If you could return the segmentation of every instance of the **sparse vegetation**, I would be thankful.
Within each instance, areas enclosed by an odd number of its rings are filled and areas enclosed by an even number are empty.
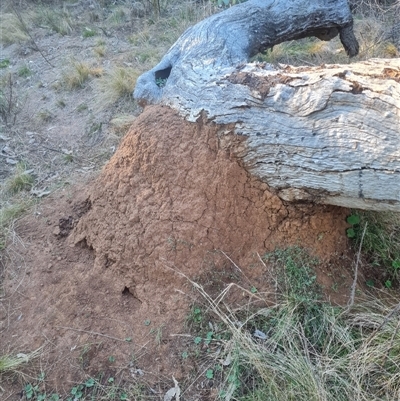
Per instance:
[[[23,194],[31,189],[35,181],[31,169],[30,171],[25,163],[20,162],[16,166],[14,172],[0,187],[0,264],[1,266],[2,257],[1,252],[5,249],[8,238],[13,231],[14,222],[24,213],[28,210],[31,204],[30,196]],[[0,288],[1,286],[1,271],[0,273]]]
[[[100,77],[103,73],[102,68],[98,67],[92,67],[88,64],[84,62],[73,61],[72,66],[68,71],[64,73],[62,81],[65,88],[71,90],[75,89],[82,88],[87,81],[88,81],[90,77]]]
[[[376,299],[362,300],[351,311],[344,307],[333,306],[323,300],[316,282],[313,269],[316,265],[316,261],[308,257],[304,250],[297,248],[280,250],[266,256],[266,260],[277,274],[278,290],[278,301],[272,304],[270,299],[265,299],[265,307],[250,311],[246,308],[232,311],[229,306],[216,301],[223,298],[222,294],[214,301],[204,290],[202,286],[192,282],[206,302],[206,306],[213,315],[214,321],[223,326],[227,340],[218,342],[222,349],[217,362],[210,357],[206,376],[215,378],[216,371],[221,384],[220,397],[226,400],[234,399],[245,401],[269,400],[273,401],[308,400],[395,400],[400,389],[398,366],[400,362],[399,356],[400,336],[396,314],[400,306],[393,302]],[[229,287],[224,292],[225,297]]]
[[[78,160],[80,172],[98,170],[104,163],[104,154],[109,156],[131,124],[138,110],[131,97],[137,77],[145,70],[152,67],[186,28],[214,11],[233,5],[240,0],[216,0],[200,2],[171,0],[142,0],[137,3],[97,1],[98,8],[90,7],[89,2],[76,7],[62,7],[59,2],[26,3],[20,17],[9,7],[0,12],[0,42],[3,52],[0,59],[0,133],[1,167],[0,200],[0,288],[7,246],[13,240],[14,224],[33,204],[31,190],[35,188],[39,171],[43,182],[39,190],[46,194],[49,186],[71,178]],[[245,401],[313,400],[317,401],[395,401],[400,395],[400,341],[397,301],[377,298],[358,299],[353,308],[331,305],[325,301],[315,273],[319,263],[298,247],[266,254],[264,260],[276,277],[277,297],[265,297],[249,282],[241,291],[263,303],[261,308],[232,306],[223,302],[224,296],[214,299],[197,283],[192,283],[203,298],[193,303],[186,324],[193,336],[177,354],[181,362],[194,361],[199,367],[196,373],[203,385],[218,390],[218,399]],[[391,292],[397,290],[400,278],[400,220],[397,214],[354,211],[359,220],[352,220],[350,237],[357,249],[361,242],[364,258],[375,268],[387,272],[383,284]],[[25,380],[19,389],[25,399],[34,401],[89,400],[119,401],[155,399],[154,392],[139,377],[128,383],[115,374],[108,372],[90,376],[68,387],[65,394],[48,387],[43,373]],[[364,0],[353,4],[356,14],[356,32],[361,44],[360,60],[372,57],[399,57],[399,49],[386,34],[394,19],[395,11],[400,9],[399,1]],[[349,62],[338,40],[323,42],[313,38],[281,44],[254,58],[263,62],[313,65]],[[10,375],[30,364],[42,351],[9,355],[0,346],[0,376]],[[162,349],[167,330],[162,324],[152,327],[153,321],[140,322],[152,342]],[[106,362],[119,373],[132,369],[133,364],[121,367],[113,355]],[[84,375],[90,349],[83,349],[78,364]],[[75,143],[64,145],[65,133],[74,129]],[[39,63],[37,55],[40,48],[48,61]],[[33,98],[26,109],[24,100],[27,91]],[[182,244],[177,240],[170,240],[171,249]],[[156,84],[163,87],[167,80],[159,79]],[[225,287],[223,296],[230,291],[234,284]],[[374,282],[368,279],[366,285],[373,290]],[[93,116],[100,108],[102,120]],[[337,282],[331,288],[337,292]],[[59,143],[51,142],[58,136]]]
[[[32,175],[32,170],[28,169],[26,163],[21,162],[16,165],[15,174],[9,179],[6,185],[6,189],[12,194],[15,194],[22,191],[26,190],[30,190],[34,182],[34,178]]]
[[[85,38],[89,38],[95,36],[96,36],[97,33],[96,30],[91,28],[85,27],[83,31],[82,36]]]
[[[32,72],[28,66],[27,65],[23,65],[23,66],[19,68],[18,72],[18,76],[26,78],[32,74]]]
[[[10,64],[10,60],[8,59],[4,59],[0,61],[0,68],[7,68]]]
[[[110,16],[108,18],[109,23],[114,26],[118,26],[127,21],[128,18],[130,14],[130,10],[127,7],[121,6],[117,7],[115,7],[111,12]]]
[[[42,109],[44,110],[39,111],[37,115],[38,119],[43,122],[46,123],[50,122],[53,118],[53,115],[51,111],[47,109]]]
[[[8,72],[0,77],[0,117],[5,124],[15,124],[18,115],[21,110],[22,106],[21,102],[20,95],[16,90],[15,85],[15,80],[13,74]]]
[[[129,67],[115,67],[109,72],[105,73],[103,77],[98,82],[98,86],[100,94],[99,101],[104,108],[115,102],[120,98],[129,98],[131,95],[137,78],[140,74],[139,70]]]
[[[37,25],[41,26],[46,27],[57,33],[61,35],[67,35],[71,33],[74,28],[74,24],[70,14],[67,11],[58,9],[53,7],[41,7],[37,9],[35,17],[35,21]]]
[[[18,18],[14,14],[10,13],[0,13],[0,43],[5,45],[9,45],[14,43],[18,43],[28,41],[29,37],[25,31],[25,27],[21,24]]]
[[[128,386],[121,386],[114,377],[105,375],[103,372],[96,377],[89,377],[84,382],[72,385],[67,396],[61,395],[55,392],[46,392],[45,376],[44,373],[39,376],[35,382],[29,382],[25,384],[23,391],[24,396],[26,400],[35,401],[86,401],[90,400],[103,401],[116,401],[143,400],[148,399],[147,393],[150,391],[144,385],[136,384]]]
[[[99,45],[93,49],[94,53],[99,57],[104,57],[106,53],[106,49],[105,46],[101,45]]]
[[[356,211],[347,219],[351,227],[348,231],[348,236],[353,239],[354,243],[357,247],[361,245],[363,251],[368,258],[370,263],[378,269],[384,270],[387,272],[385,280],[387,288],[398,284],[400,276],[400,218],[399,214],[391,212],[382,213],[362,211]]]

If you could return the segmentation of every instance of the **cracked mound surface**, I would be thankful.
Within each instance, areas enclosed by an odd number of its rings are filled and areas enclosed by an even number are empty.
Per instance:
[[[173,336],[187,331],[184,323],[196,295],[191,285],[177,270],[203,285],[211,295],[218,295],[226,283],[235,282],[245,288],[256,287],[259,293],[272,291],[270,267],[260,261],[258,255],[278,247],[301,244],[324,261],[317,276],[326,289],[346,274],[346,267],[339,263],[347,244],[345,233],[347,211],[337,207],[285,204],[268,190],[268,186],[248,174],[234,156],[234,148],[242,139],[225,133],[229,127],[220,127],[200,121],[195,124],[186,122],[168,107],[153,106],[147,108],[136,120],[115,154],[97,179],[85,187],[65,188],[42,202],[35,212],[21,220],[18,232],[22,246],[15,244],[19,259],[10,264],[4,284],[6,308],[0,309],[0,342],[3,352],[10,350],[29,351],[45,345],[46,351],[40,362],[52,387],[65,394],[69,393],[71,384],[105,371],[104,381],[120,372],[122,380],[135,380],[135,368],[145,372],[144,380],[156,382],[172,375],[179,380],[191,380],[189,373],[193,367],[193,361],[181,357],[182,350],[194,342],[190,336]],[[245,292],[238,289],[223,298],[234,306],[252,301]],[[351,278],[343,285],[343,292],[333,294],[332,299],[345,303]],[[116,357],[117,365],[110,362],[110,356]]]
[[[346,209],[313,205],[286,205],[268,190],[268,186],[248,174],[233,154],[233,148],[241,139],[233,135],[220,135],[224,128],[200,120],[195,124],[186,122],[168,107],[154,106],[147,108],[137,120],[91,190],[89,201],[92,208],[80,221],[72,237],[74,244],[82,242],[95,250],[95,269],[111,269],[117,277],[121,291],[126,288],[138,301],[139,308],[159,308],[167,310],[181,307],[180,296],[172,291],[179,277],[171,273],[167,266],[171,266],[192,277],[197,276],[201,271],[219,268],[224,259],[222,251],[244,269],[248,278],[259,281],[262,276],[261,268],[253,268],[255,255],[275,248],[298,244],[310,249],[312,253],[326,260],[345,250]]]

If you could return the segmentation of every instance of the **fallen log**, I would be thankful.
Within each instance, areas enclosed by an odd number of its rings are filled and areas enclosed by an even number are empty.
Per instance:
[[[134,96],[142,105],[150,103],[157,103],[169,96],[173,96],[175,85],[185,80],[188,69],[205,69],[211,77],[217,75],[220,68],[247,62],[249,58],[282,42],[314,36],[327,41],[339,35],[342,43],[348,55],[352,57],[358,54],[359,46],[353,32],[353,20],[347,0],[287,0],[283,1],[267,0],[249,0],[210,17],[188,29],[184,33],[156,66],[138,78],[135,90]]]
[[[236,155],[247,170],[262,180],[285,201],[307,201],[363,209],[400,211],[400,59],[375,60],[347,65],[325,65],[318,67],[273,66],[266,64],[246,64],[246,59],[258,46],[241,46],[246,52],[226,51],[230,57],[212,55],[208,58],[204,44],[197,46],[204,49],[200,59],[193,56],[199,52],[188,44],[200,27],[185,33],[160,64],[139,79],[134,94],[141,102],[166,104],[175,109],[187,120],[195,122],[202,116],[220,125],[219,144]],[[358,46],[351,29],[352,22],[346,2],[290,0],[289,5],[297,4],[298,20],[308,3],[318,4],[320,10],[319,21],[325,20],[317,29],[333,29],[338,32],[351,32],[351,45],[346,45],[346,40],[342,41],[349,54],[354,55]],[[157,86],[156,92],[151,88],[161,67],[170,68],[165,86]],[[310,22],[302,31],[286,36],[292,38],[317,31]],[[276,2],[250,0],[247,4],[270,4],[269,12],[273,12]],[[332,20],[324,19],[327,9],[324,5],[332,7]],[[334,4],[339,11],[334,23],[333,16]],[[248,43],[255,43],[252,35]],[[288,12],[285,17],[294,20]],[[177,47],[181,50],[177,57]],[[234,31],[238,27],[233,23]]]

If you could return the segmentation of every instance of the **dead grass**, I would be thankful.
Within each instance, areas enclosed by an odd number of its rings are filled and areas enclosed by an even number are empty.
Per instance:
[[[53,7],[47,7],[41,6],[35,8],[34,23],[39,26],[49,29],[61,35],[67,35],[71,33],[75,27],[75,25],[71,16],[70,13],[64,10]]]
[[[115,133],[120,136],[124,135],[128,130],[132,124],[136,117],[130,114],[125,114],[123,115],[117,115],[110,121],[110,125]]]
[[[24,365],[39,357],[43,352],[42,347],[36,350],[27,354],[23,353],[18,353],[15,355],[10,354],[8,355],[0,355],[0,375],[5,373],[16,372]]]
[[[98,80],[97,84],[98,100],[98,104],[101,109],[114,103],[121,98],[129,98],[133,91],[137,79],[140,74],[139,70],[129,67],[115,67],[110,71],[105,73],[102,78]]]
[[[307,327],[299,320],[297,312],[304,307],[303,303],[283,297],[280,302],[249,314],[247,310],[233,311],[231,307],[223,304],[224,295],[233,287],[229,287],[216,299],[212,299],[198,284],[192,283],[202,295],[215,318],[212,324],[213,330],[217,327],[224,328],[224,333],[218,340],[212,336],[210,341],[218,345],[210,355],[201,356],[205,374],[213,375],[215,381],[221,384],[220,399],[235,399],[243,401],[295,400],[395,400],[399,393],[399,351],[398,325],[391,313],[393,305],[374,299],[360,305],[349,313],[315,302],[315,319],[325,324],[326,353],[321,353],[306,335]],[[156,63],[185,29],[215,11],[213,3],[205,3],[202,7],[195,2],[170,0],[161,2],[160,7],[151,0],[143,0],[144,13],[128,2],[113,8],[111,2],[99,1],[101,7],[108,7],[109,13],[105,16],[96,11],[79,17],[90,19],[78,23],[70,14],[56,7],[37,7],[30,17],[25,17],[29,26],[61,35],[85,34],[89,37],[96,33],[94,53],[98,59],[95,63],[105,62],[104,69],[85,59],[71,62],[61,79],[62,87],[70,91],[84,87],[92,83],[99,109],[110,108],[114,114],[119,100],[126,101],[130,113],[134,108],[131,96],[137,77]],[[272,52],[259,56],[268,62],[298,64],[349,63],[338,38],[331,42],[322,42],[315,38],[275,46]],[[33,205],[28,192],[34,181],[26,165],[0,188],[0,251],[4,251],[8,238],[13,235],[15,221]],[[387,10],[379,17],[371,11],[368,16],[356,20],[355,27],[361,46],[360,60],[371,57],[398,57],[398,52],[394,45],[384,40],[386,25],[394,20]],[[15,14],[0,14],[0,42],[5,45],[27,41],[29,37]],[[108,120],[113,131],[119,135],[124,134],[132,121],[132,115],[118,114]],[[126,53],[117,55],[110,39],[128,37],[132,46]],[[25,357],[8,356],[0,357],[0,369],[14,369]],[[82,94],[74,109],[79,116],[92,111],[92,102]],[[39,130],[52,119],[55,108],[49,107],[36,114]],[[8,98],[12,107],[0,108],[9,115],[8,122],[14,121],[14,97]],[[70,101],[68,92],[63,92],[63,99],[58,101],[58,109],[62,112]],[[255,337],[253,328],[258,328],[262,334],[269,328],[272,335],[264,339]],[[141,399],[143,392],[139,390],[127,391],[132,399]],[[355,329],[359,335],[356,342],[353,336]],[[66,155],[66,160],[72,161],[72,155]],[[332,383],[338,387],[332,391]],[[249,293],[250,298],[257,295]]]
[[[229,293],[237,284],[230,284],[214,299],[198,283],[188,280],[205,301],[204,308],[208,310],[210,324],[206,338],[194,337],[195,342],[204,343],[203,351],[199,357],[209,361],[202,364],[202,376],[213,379],[221,400],[256,401],[346,401],[350,400],[365,401],[396,401],[400,392],[400,327],[397,316],[400,306],[397,299],[382,299],[374,297],[361,298],[351,310],[346,307],[335,307],[323,301],[320,297],[312,268],[313,263],[298,247],[273,253],[272,259],[266,259],[269,268],[277,273],[277,302],[272,302],[270,297],[240,289],[251,297],[248,305],[238,308],[225,303]],[[251,303],[264,301],[265,307],[252,308]],[[211,342],[219,352],[212,353]]]
[[[61,82],[62,82],[62,86],[69,90],[77,89],[83,87],[90,77],[99,77],[103,75],[103,68],[95,66],[90,66],[88,63],[84,62],[73,61],[71,66],[63,75]]]
[[[27,166],[25,163],[18,163],[13,174],[0,186],[0,251],[4,250],[6,246],[7,240],[12,233],[15,221],[25,212],[27,211],[31,204],[31,197],[28,192],[29,192],[33,185],[35,180],[31,170]]]
[[[107,23],[111,26],[119,26],[125,23],[130,20],[132,12],[132,9],[126,6],[118,6],[114,8],[113,8],[108,18],[107,19]]]
[[[0,42],[4,45],[9,45],[14,43],[18,43],[28,41],[29,37],[26,32],[24,27],[19,20],[15,15],[11,13],[7,13],[3,14],[0,13]]]

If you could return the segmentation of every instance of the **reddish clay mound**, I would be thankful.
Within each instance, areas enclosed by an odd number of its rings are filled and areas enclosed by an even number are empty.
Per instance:
[[[118,372],[131,381],[138,367],[145,372],[145,380],[156,381],[163,377],[183,379],[191,365],[189,359],[183,360],[176,342],[193,340],[169,335],[184,332],[183,322],[193,295],[190,285],[169,267],[174,268],[205,284],[213,291],[213,280],[230,282],[233,278],[245,286],[255,285],[259,291],[268,290],[268,272],[257,256],[268,250],[298,243],[326,261],[335,260],[346,249],[345,224],[346,209],[313,205],[287,205],[269,191],[267,186],[248,174],[226,145],[241,139],[219,135],[220,127],[200,121],[195,124],[186,122],[170,109],[149,106],[135,122],[118,150],[99,177],[86,191],[66,189],[43,202],[36,213],[22,220],[19,232],[24,247],[18,246],[19,259],[10,265],[5,283],[7,308],[0,315],[0,343],[5,351],[27,352],[45,344],[51,345],[51,353],[46,353],[41,365],[57,391],[69,393],[73,383],[100,371],[105,372],[104,380]],[[241,268],[241,272],[229,261],[228,256]],[[235,301],[244,296],[241,292],[235,295]]]
[[[308,247],[312,253],[326,260],[343,251],[346,245],[345,230],[345,209],[312,205],[286,205],[268,190],[268,186],[247,173],[225,144],[229,142],[231,146],[239,140],[232,135],[230,141],[219,139],[221,127],[200,121],[196,124],[186,122],[170,109],[158,106],[148,108],[137,120],[91,190],[89,201],[92,208],[80,221],[72,237],[75,244],[82,241],[95,250],[96,260],[95,265],[99,273],[109,268],[118,278],[120,292],[127,288],[139,302],[138,307],[165,312],[182,307],[181,295],[172,291],[180,278],[165,266],[172,266],[193,278],[208,270],[221,269],[227,260],[219,251],[225,252],[244,270],[247,277],[258,282],[262,275],[261,266],[255,267],[255,255],[274,248],[297,244]]]

